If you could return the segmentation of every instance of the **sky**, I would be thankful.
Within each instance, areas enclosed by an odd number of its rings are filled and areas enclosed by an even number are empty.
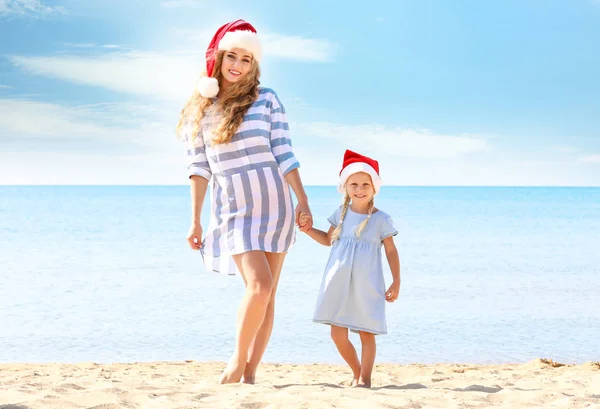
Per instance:
[[[361,2],[287,1],[175,0],[0,0],[0,184],[19,185],[105,184],[188,185],[185,147],[176,140],[174,131],[182,108],[195,86],[207,44],[218,26],[241,17],[256,26],[264,49],[261,84],[274,90],[286,108],[295,152],[301,164],[301,176],[306,185],[336,185],[345,149],[352,149],[378,160],[384,185],[433,186],[600,186],[600,0],[418,0],[398,0]]]

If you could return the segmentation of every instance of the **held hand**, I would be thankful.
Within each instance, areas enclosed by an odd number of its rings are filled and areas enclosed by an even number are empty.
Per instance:
[[[308,232],[309,229],[310,231],[310,228],[307,229],[306,226],[309,223],[313,224],[312,223],[311,216],[305,213],[300,213],[299,219],[297,224],[301,231]]]
[[[313,223],[312,216],[308,203],[304,202],[299,202],[296,208],[296,218],[297,224],[301,232],[305,232],[309,231],[312,227]]]
[[[400,282],[398,281],[394,281],[390,286],[386,292],[385,297],[386,295],[386,301],[392,303],[390,302],[394,302],[398,298],[400,289]]]
[[[191,249],[195,250],[199,250],[202,246],[202,228],[200,224],[193,223],[191,226],[187,236],[187,241]]]

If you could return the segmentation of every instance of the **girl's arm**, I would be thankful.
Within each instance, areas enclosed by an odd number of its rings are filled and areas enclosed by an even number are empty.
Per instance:
[[[399,295],[401,281],[400,274],[400,262],[398,253],[397,249],[393,240],[393,235],[384,239],[383,242],[385,252],[390,268],[393,279],[392,283],[386,292],[386,301],[391,302],[395,301]]]
[[[188,243],[192,249],[197,250],[201,247],[202,234],[201,219],[201,213],[209,180],[204,177],[196,175],[192,175],[190,178],[192,217],[191,225],[187,239]]]
[[[332,225],[327,232],[311,227],[310,229],[306,231],[307,235],[311,237],[312,239],[325,246],[331,246],[331,236],[335,228]]]

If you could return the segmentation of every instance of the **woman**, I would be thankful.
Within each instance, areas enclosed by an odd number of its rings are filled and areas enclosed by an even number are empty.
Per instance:
[[[197,92],[192,96],[183,110],[178,127],[178,136],[187,141],[192,204],[192,224],[187,239],[190,247],[201,251],[205,263],[210,270],[230,274],[241,274],[246,288],[238,313],[235,351],[220,379],[220,383],[254,382],[256,371],[270,338],[274,316],[275,295],[285,255],[295,239],[294,224],[301,212],[309,216],[300,228],[303,232],[312,226],[312,218],[298,169],[299,165],[292,150],[285,110],[274,91],[259,87],[261,49],[255,28],[244,20],[237,20],[221,27],[215,34],[206,52],[206,71],[200,79]],[[201,211],[208,183],[213,178],[211,216],[207,234],[202,241]],[[299,202],[294,210],[290,187]]]

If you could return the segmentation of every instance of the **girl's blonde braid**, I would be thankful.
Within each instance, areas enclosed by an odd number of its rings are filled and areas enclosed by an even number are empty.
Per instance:
[[[359,237],[364,230],[368,222],[372,215],[374,208],[374,197],[372,197],[369,202],[368,213],[367,211],[367,216],[363,222],[359,225],[356,231],[356,236]]]
[[[341,235],[342,230],[342,226],[349,206],[350,201],[350,197],[346,191],[343,206],[338,226],[335,228],[332,234],[331,241],[332,243],[337,240],[338,240],[340,235]]]

